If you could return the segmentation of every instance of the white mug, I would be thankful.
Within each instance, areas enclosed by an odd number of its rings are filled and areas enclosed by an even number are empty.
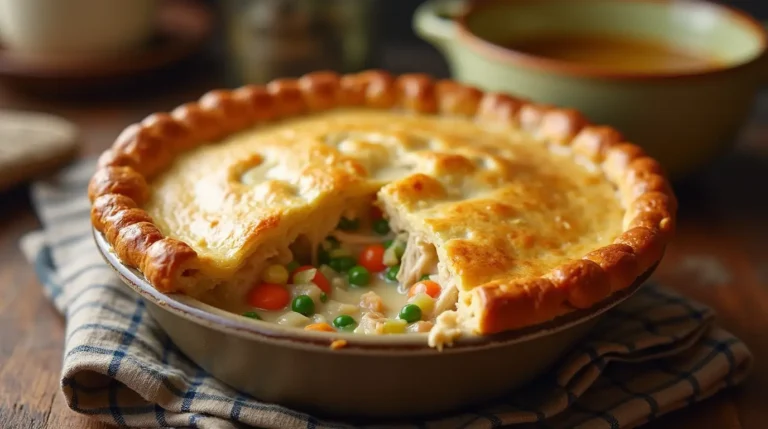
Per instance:
[[[155,29],[157,0],[0,0],[0,39],[5,48],[23,54],[68,57],[89,57],[113,55],[141,47],[152,35]]]

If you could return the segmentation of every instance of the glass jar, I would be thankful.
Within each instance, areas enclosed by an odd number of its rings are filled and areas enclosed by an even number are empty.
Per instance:
[[[237,84],[250,83],[263,83],[275,78],[296,76],[316,70],[334,70],[340,72],[350,72],[369,67],[373,55],[375,34],[374,16],[375,0],[224,0],[223,5],[232,80]]]

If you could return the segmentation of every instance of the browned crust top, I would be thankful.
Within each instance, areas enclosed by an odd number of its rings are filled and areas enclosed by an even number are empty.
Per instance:
[[[580,259],[567,262],[539,278],[490,283],[477,287],[466,297],[477,311],[477,333],[488,334],[543,322],[577,308],[588,308],[613,293],[629,286],[661,258],[675,227],[676,198],[659,164],[636,145],[624,142],[620,133],[610,127],[590,125],[578,111],[533,103],[503,94],[489,93],[449,80],[435,80],[424,74],[391,75],[383,71],[373,70],[341,76],[331,72],[315,72],[296,79],[280,79],[263,86],[250,85],[233,90],[215,90],[204,95],[199,101],[185,104],[168,113],[156,113],[125,129],[110,148],[102,154],[88,188],[92,223],[107,239],[123,262],[140,270],[154,287],[163,292],[195,293],[191,286],[199,263],[198,256],[190,246],[180,240],[163,236],[142,206],[148,198],[148,180],[166,168],[179,153],[263,122],[339,107],[363,106],[475,118],[479,122],[520,128],[546,144],[571,147],[575,157],[582,157],[597,164],[616,187],[625,208],[624,231],[612,244],[590,252]]]

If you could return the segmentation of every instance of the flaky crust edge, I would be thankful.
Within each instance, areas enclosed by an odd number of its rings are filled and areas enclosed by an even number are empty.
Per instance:
[[[162,234],[142,206],[149,195],[148,180],[168,166],[179,153],[261,123],[339,107],[357,106],[474,118],[479,123],[521,129],[543,144],[571,148],[572,156],[594,163],[616,187],[625,211],[622,233],[610,245],[591,251],[578,260],[571,260],[540,277],[490,282],[461,295],[462,303],[471,314],[475,334],[490,334],[545,322],[576,309],[588,308],[630,285],[660,260],[675,228],[676,200],[660,164],[635,145],[625,142],[620,133],[611,127],[592,125],[577,111],[532,102],[501,93],[487,92],[450,80],[436,80],[425,74],[408,74],[393,76],[384,71],[370,70],[359,73],[342,75],[323,71],[311,73],[296,79],[279,79],[264,85],[249,85],[233,90],[216,90],[206,93],[198,101],[185,104],[168,113],[154,113],[138,123],[128,126],[101,156],[88,188],[93,227],[104,235],[124,263],[140,270],[154,287],[164,293],[180,292],[194,296],[202,292],[194,281],[200,262],[194,250],[184,242]]]

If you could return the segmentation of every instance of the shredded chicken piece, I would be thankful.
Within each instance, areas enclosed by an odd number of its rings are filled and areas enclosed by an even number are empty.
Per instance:
[[[421,238],[415,235],[409,235],[406,249],[401,261],[401,268],[397,275],[398,280],[404,288],[408,288],[418,280],[424,274],[433,272],[437,266],[438,260],[436,251],[433,245],[425,241]]]
[[[386,316],[384,314],[376,312],[366,312],[361,318],[358,326],[355,330],[354,333],[371,334],[376,334],[380,335],[383,334],[383,329],[384,325],[387,320]]]
[[[448,280],[444,280],[441,284],[445,286],[444,287],[442,292],[436,301],[434,311],[433,309],[434,314],[441,314],[447,311],[455,309],[458,299],[458,290],[455,286],[448,284]]]
[[[326,304],[327,310],[334,314],[356,315],[360,311],[360,307],[352,304],[349,304],[333,300],[329,300]]]
[[[408,326],[407,331],[414,333],[424,333],[430,331],[434,325],[434,323],[429,321],[418,321]]]
[[[360,308],[371,311],[380,313],[385,311],[385,306],[381,297],[374,292],[370,291],[360,296]]]
[[[439,315],[435,321],[435,325],[430,331],[428,337],[428,343],[430,347],[434,347],[441,351],[445,345],[450,346],[453,344],[454,340],[461,336],[462,332],[460,326],[458,313],[454,311],[448,311]]]
[[[359,234],[347,232],[339,230],[334,230],[330,235],[336,238],[340,242],[347,244],[357,245],[372,244],[376,244],[380,243],[384,240],[391,238],[387,236],[382,236],[367,234]]]

